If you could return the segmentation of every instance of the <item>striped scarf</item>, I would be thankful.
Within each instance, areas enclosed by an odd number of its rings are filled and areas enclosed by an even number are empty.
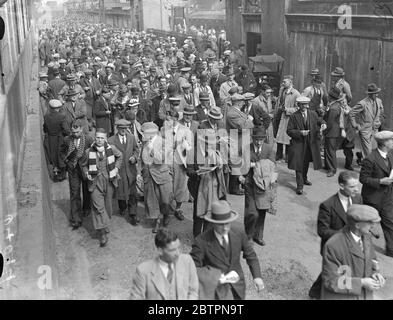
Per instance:
[[[88,166],[88,170],[89,174],[93,177],[97,175],[98,174],[97,161],[97,155],[98,151],[95,142],[90,149],[89,152]],[[109,144],[105,143],[104,147],[106,158],[107,156],[107,162],[109,173],[109,179],[112,180],[116,178],[115,167],[115,157],[113,153],[113,151]]]
[[[76,165],[78,160],[83,157],[85,149],[85,136],[83,133],[80,138],[79,145],[77,149],[75,145],[75,140],[77,140],[73,137],[72,137],[70,142],[69,147],[67,159],[68,159],[70,164],[74,169]]]

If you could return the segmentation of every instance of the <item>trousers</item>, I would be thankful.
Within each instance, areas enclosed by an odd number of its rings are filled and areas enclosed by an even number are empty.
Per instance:
[[[91,205],[90,196],[88,189],[87,181],[83,180],[81,169],[78,164],[75,168],[67,168],[68,173],[70,196],[71,212],[71,216],[70,218],[71,222],[77,223],[81,222],[81,210],[90,210]],[[82,208],[81,189],[81,185],[82,186],[83,204]]]

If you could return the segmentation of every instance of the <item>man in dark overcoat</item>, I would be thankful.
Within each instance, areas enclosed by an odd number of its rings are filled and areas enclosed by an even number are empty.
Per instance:
[[[244,232],[231,228],[231,223],[238,218],[239,214],[231,210],[229,203],[223,199],[212,204],[212,209],[205,218],[214,225],[212,228],[199,235],[195,240],[190,254],[196,264],[199,281],[199,296],[200,300],[211,299],[224,300],[222,299],[238,300],[245,299],[245,277],[240,262],[241,253],[246,260],[258,291],[262,290],[264,287],[258,258],[249,240]]]
[[[376,209],[366,205],[353,204],[347,211],[347,225],[327,241],[324,247],[323,254],[321,300],[369,300],[373,299],[373,292],[383,287],[385,283],[385,280],[378,270],[378,263],[371,238],[370,231],[374,224],[381,220]]]
[[[138,147],[134,135],[126,131],[128,130],[131,124],[130,122],[124,119],[119,119],[115,124],[117,128],[117,133],[108,139],[108,143],[117,147],[123,154],[123,162],[119,171],[120,179],[116,191],[116,199],[117,199],[121,215],[123,215],[128,206],[128,213],[130,217],[130,221],[132,225],[137,225],[139,222],[137,215],[136,182],[137,170],[136,166],[139,153]]]
[[[374,137],[377,142],[378,147],[372,151],[370,155],[363,160],[360,175],[360,181],[363,185],[361,193],[365,204],[369,205],[377,209],[381,218],[381,226],[385,237],[386,245],[386,255],[393,257],[393,180],[392,176],[393,162],[393,155],[391,151],[393,150],[393,132],[389,131],[382,131],[376,133]]]
[[[69,134],[69,126],[66,121],[65,115],[59,111],[62,106],[62,104],[59,100],[53,99],[49,101],[50,111],[45,114],[44,119],[43,129],[45,134],[44,141],[44,148],[45,154],[50,170],[50,174],[52,178],[56,181],[60,181],[65,179],[65,174],[64,165],[61,159],[60,154],[60,148],[63,142],[64,137]]]
[[[352,204],[362,204],[362,199],[359,193],[359,179],[356,173],[349,171],[341,171],[338,178],[339,187],[339,191],[319,205],[319,209],[317,223],[317,232],[321,239],[320,251],[322,256],[324,245],[329,238],[341,230],[347,223],[346,213]],[[322,280],[321,273],[310,289],[309,296],[314,299],[320,299]]]
[[[291,138],[288,157],[288,168],[296,171],[296,178],[297,186],[296,193],[300,195],[303,193],[303,185],[311,185],[311,182],[307,179],[307,175],[309,167],[309,163],[313,161],[314,170],[322,169],[322,164],[320,152],[320,130],[326,130],[326,124],[318,116],[315,111],[308,110],[308,105],[310,99],[301,95],[296,101],[300,109],[290,116],[287,128],[287,135]]]
[[[64,139],[64,143],[61,147],[61,156],[66,166],[68,174],[70,198],[70,222],[74,230],[78,229],[82,224],[82,216],[88,216],[91,207],[90,198],[87,181],[82,169],[85,158],[85,151],[93,144],[93,138],[87,134],[83,133],[82,123],[78,120],[75,120],[71,126],[71,134]],[[81,198],[81,186],[82,190],[83,202]]]

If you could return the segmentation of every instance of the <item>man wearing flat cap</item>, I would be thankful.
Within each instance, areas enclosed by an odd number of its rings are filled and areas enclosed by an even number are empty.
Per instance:
[[[108,139],[108,143],[117,147],[117,149],[123,153],[122,164],[119,171],[120,179],[116,191],[116,200],[117,198],[121,216],[122,214],[123,216],[128,208],[128,214],[132,225],[137,225],[139,221],[137,214],[136,185],[137,169],[136,167],[139,154],[138,146],[135,138],[133,134],[129,133],[127,129],[130,128],[131,123],[125,119],[120,119],[115,122],[115,126],[117,127],[117,133]]]
[[[165,144],[164,140],[159,134],[158,126],[152,122],[147,122],[142,125],[141,129],[143,136],[143,144],[141,152],[141,156],[142,174],[144,182],[144,198],[146,218],[153,220],[153,227],[152,232],[156,234],[162,220],[163,226],[166,227],[169,223],[169,214],[173,211],[171,207],[171,202],[173,201],[172,184],[172,178],[170,174],[170,169],[165,158]]]
[[[372,300],[374,291],[378,290],[384,286],[385,280],[379,272],[378,263],[371,238],[370,230],[372,229],[373,225],[381,220],[376,209],[366,205],[354,204],[347,210],[347,225],[340,231],[331,237],[326,243],[323,252],[321,300]]]
[[[240,262],[240,256],[242,253],[250,269],[257,290],[260,291],[264,289],[264,284],[261,275],[260,265],[257,256],[246,235],[243,231],[237,230],[230,226],[240,215],[236,212],[232,211],[229,203],[223,199],[212,203],[211,211],[204,218],[214,226],[198,236],[195,240],[190,254],[194,261],[196,266],[199,280],[199,298],[202,300],[241,300],[245,299],[245,292],[246,288],[244,274]]]
[[[378,94],[381,92],[381,88],[378,88],[374,82],[368,85],[366,93],[367,97],[359,102],[354,106],[349,114],[352,125],[359,133],[360,140],[364,157],[367,157],[375,147],[374,134],[383,126],[384,118],[384,108],[381,99],[378,98]]]
[[[303,186],[306,185],[311,186],[312,184],[307,177],[310,162],[313,162],[314,170],[319,170],[322,166],[320,151],[320,130],[326,130],[326,123],[320,118],[318,116],[316,112],[308,109],[309,105],[310,99],[301,95],[296,100],[299,110],[290,116],[287,128],[287,135],[291,138],[290,143],[288,157],[288,168],[296,171],[296,180],[297,186],[296,193],[299,195],[303,194]]]
[[[375,138],[377,142],[377,148],[372,151],[363,161],[360,173],[360,181],[363,185],[361,194],[363,198],[364,203],[373,207],[378,211],[381,218],[381,225],[385,237],[386,247],[386,255],[393,257],[393,176],[392,172],[393,166],[393,157],[392,153],[393,147],[393,131],[382,131],[375,134]]]

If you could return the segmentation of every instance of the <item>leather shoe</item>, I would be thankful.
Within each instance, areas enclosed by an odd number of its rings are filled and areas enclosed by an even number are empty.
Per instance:
[[[304,180],[304,185],[310,186],[313,184],[308,180]]]
[[[152,230],[152,233],[157,233],[158,229],[159,229],[160,221],[158,218],[155,222],[154,226]]]
[[[108,239],[108,238],[105,231],[101,233],[103,234],[102,235],[100,241],[100,247],[105,247],[107,245]]]
[[[174,214],[177,219],[181,221],[184,220],[184,216],[182,210],[176,210]]]
[[[330,171],[327,173],[327,177],[332,177],[336,174],[334,172]]]
[[[169,215],[165,215],[163,219],[163,226],[166,227],[169,225],[170,218]]]
[[[303,194],[303,190],[301,189],[297,189],[296,192],[296,194],[301,195]]]
[[[82,222],[77,222],[79,223],[72,223],[72,230],[76,230],[82,226]]]
[[[345,166],[345,169],[352,171],[354,171],[354,169],[350,164],[349,166]]]
[[[130,223],[135,226],[137,226],[138,225],[140,221],[138,217],[135,215],[130,215]]]
[[[254,238],[253,241],[259,245],[261,246],[265,246],[266,244],[264,240],[259,238]]]

